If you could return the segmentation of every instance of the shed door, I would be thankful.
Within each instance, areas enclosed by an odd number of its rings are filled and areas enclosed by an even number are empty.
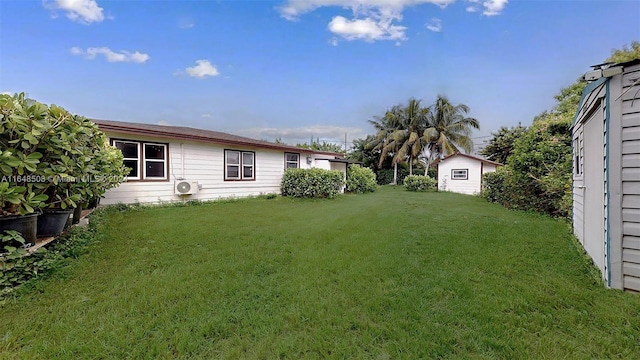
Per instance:
[[[585,188],[584,197],[584,245],[585,249],[590,255],[604,276],[605,273],[605,252],[604,207],[605,202],[604,185],[604,121],[602,109],[597,109],[584,126],[584,184]]]

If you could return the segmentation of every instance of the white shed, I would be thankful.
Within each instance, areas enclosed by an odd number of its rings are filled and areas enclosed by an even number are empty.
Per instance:
[[[573,226],[575,235],[600,270],[608,287],[627,290],[640,291],[640,84],[640,58],[633,61],[608,66],[604,65],[585,74],[585,79],[591,81],[583,92],[572,128],[573,142]]]
[[[486,173],[496,171],[497,167],[502,166],[502,164],[468,154],[457,153],[448,156],[436,162],[437,166],[438,180],[438,189],[441,191],[448,191],[465,194],[477,194],[481,192],[482,186],[482,176]]]

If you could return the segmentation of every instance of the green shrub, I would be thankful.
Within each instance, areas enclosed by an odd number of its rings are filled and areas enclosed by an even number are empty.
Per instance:
[[[572,173],[571,118],[554,115],[545,115],[533,123],[521,137],[516,140],[513,151],[508,159],[507,171],[504,184],[504,192],[508,198],[502,200],[503,204],[507,207],[541,212],[560,217],[570,218],[571,211],[572,181]]]
[[[343,172],[335,170],[326,170],[314,168],[312,169],[287,169],[282,177],[281,186],[281,192],[283,196],[314,198],[332,198],[338,195],[345,184]]]
[[[437,186],[437,180],[427,176],[411,175],[404,178],[404,186],[410,191],[422,191],[435,190]]]
[[[387,185],[393,183],[394,169],[392,168],[390,169],[379,169],[376,173],[376,180],[378,185]],[[399,166],[398,169],[397,182],[398,185],[402,185],[405,177],[409,175],[409,170]]]
[[[507,203],[506,189],[505,182],[507,173],[501,169],[497,171],[493,172],[485,173],[482,178],[482,187],[481,196],[490,202],[498,203],[504,205]]]
[[[374,192],[376,189],[376,176],[371,169],[365,167],[355,166],[350,166],[348,169],[346,185],[346,190],[350,192],[357,193]]]
[[[20,235],[13,231],[8,231],[4,234],[0,234],[0,274],[0,307],[2,299],[8,296],[22,285],[28,284],[32,280],[52,273],[68,265],[70,258],[76,258],[86,251],[89,245],[100,240],[98,231],[102,224],[104,217],[105,210],[96,210],[91,215],[89,225],[85,227],[76,226],[72,228],[59,238],[30,254],[24,248],[15,246],[15,242],[24,243]]]

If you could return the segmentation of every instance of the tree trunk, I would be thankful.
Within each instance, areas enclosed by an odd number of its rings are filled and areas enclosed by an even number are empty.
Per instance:
[[[412,159],[410,156],[409,161],[409,175],[412,175]]]
[[[391,184],[396,185],[397,185],[397,169],[398,165],[397,162],[394,162],[394,174],[393,183]]]

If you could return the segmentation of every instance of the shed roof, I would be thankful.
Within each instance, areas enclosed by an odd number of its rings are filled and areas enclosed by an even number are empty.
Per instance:
[[[498,166],[503,166],[503,164],[489,160],[477,156],[461,153],[456,153],[449,155],[441,159],[438,159],[431,164],[437,164],[448,159],[456,156],[460,156],[468,158],[479,161],[484,163],[493,165]]]
[[[344,155],[339,153],[311,150],[283,144],[279,144],[235,135],[227,133],[188,127],[159,125],[139,123],[91,119],[104,132],[121,134],[138,135],[161,138],[175,139],[220,144],[225,145],[246,146],[269,149],[330,155],[342,158]]]

